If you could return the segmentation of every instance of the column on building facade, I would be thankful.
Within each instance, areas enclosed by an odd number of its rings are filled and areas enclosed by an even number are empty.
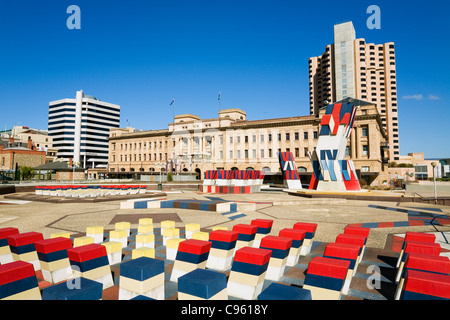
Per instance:
[[[351,150],[350,154],[351,158],[352,159],[356,159],[356,127],[354,127],[350,136],[351,142],[350,146]]]
[[[379,152],[380,151],[376,149],[378,148],[379,150],[380,146],[380,143],[378,134],[376,132],[376,125],[374,124],[369,124],[368,127],[369,155],[369,159],[376,159]]]
[[[355,136],[356,148],[356,158],[358,159],[362,157],[362,146],[361,141],[362,131],[361,127],[357,126],[356,128],[355,126],[355,130],[356,138]]]

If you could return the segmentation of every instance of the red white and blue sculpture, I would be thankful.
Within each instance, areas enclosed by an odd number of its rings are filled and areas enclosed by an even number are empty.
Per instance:
[[[321,191],[357,191],[361,190],[358,178],[352,160],[344,160],[347,145],[354,123],[356,112],[358,107],[351,103],[345,102],[332,104],[327,106],[326,111],[321,120],[319,137],[315,151],[308,153],[313,167],[313,173],[310,184],[309,189]]]
[[[291,152],[280,152],[278,155],[284,181],[287,185],[288,189],[293,190],[297,190],[302,189],[301,181],[299,175],[297,167],[296,167],[293,155]]]

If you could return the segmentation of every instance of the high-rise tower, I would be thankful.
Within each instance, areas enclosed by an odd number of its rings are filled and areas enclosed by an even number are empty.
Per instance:
[[[354,98],[376,104],[382,120],[382,125],[388,136],[389,156],[392,161],[399,160],[399,138],[397,88],[395,51],[394,43],[390,42],[382,44],[367,43],[365,39],[357,38],[352,22],[334,25],[334,43],[326,46],[325,52],[320,56],[309,58],[310,114],[317,114],[320,108],[332,103],[342,100],[347,97]]]
[[[72,158],[74,163],[79,163],[79,166],[86,168],[91,167],[107,167],[108,160],[109,130],[120,126],[120,106],[101,101],[93,96],[85,95],[82,90],[77,92],[75,99],[64,99],[50,102],[49,107],[48,130],[49,134],[53,139],[53,146],[58,149],[58,157],[68,161]]]

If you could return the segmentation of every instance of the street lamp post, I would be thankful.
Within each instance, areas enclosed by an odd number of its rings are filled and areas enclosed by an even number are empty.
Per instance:
[[[435,204],[437,204],[437,197],[436,180],[436,170],[437,164],[434,162],[432,162],[431,165],[433,168],[433,172],[434,188],[434,192]]]
[[[159,163],[155,163],[156,166],[160,168],[160,179],[158,188],[159,187],[160,187],[162,191],[162,171],[163,163],[157,162]]]

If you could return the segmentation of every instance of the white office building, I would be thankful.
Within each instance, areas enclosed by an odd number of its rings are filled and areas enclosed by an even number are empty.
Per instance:
[[[58,149],[58,157],[66,161],[73,159],[73,162],[84,168],[106,168],[108,163],[108,144],[109,130],[112,128],[119,128],[120,124],[120,106],[102,101],[92,96],[84,94],[82,90],[77,92],[75,99],[65,99],[49,102],[48,134],[53,138],[53,146]]]

